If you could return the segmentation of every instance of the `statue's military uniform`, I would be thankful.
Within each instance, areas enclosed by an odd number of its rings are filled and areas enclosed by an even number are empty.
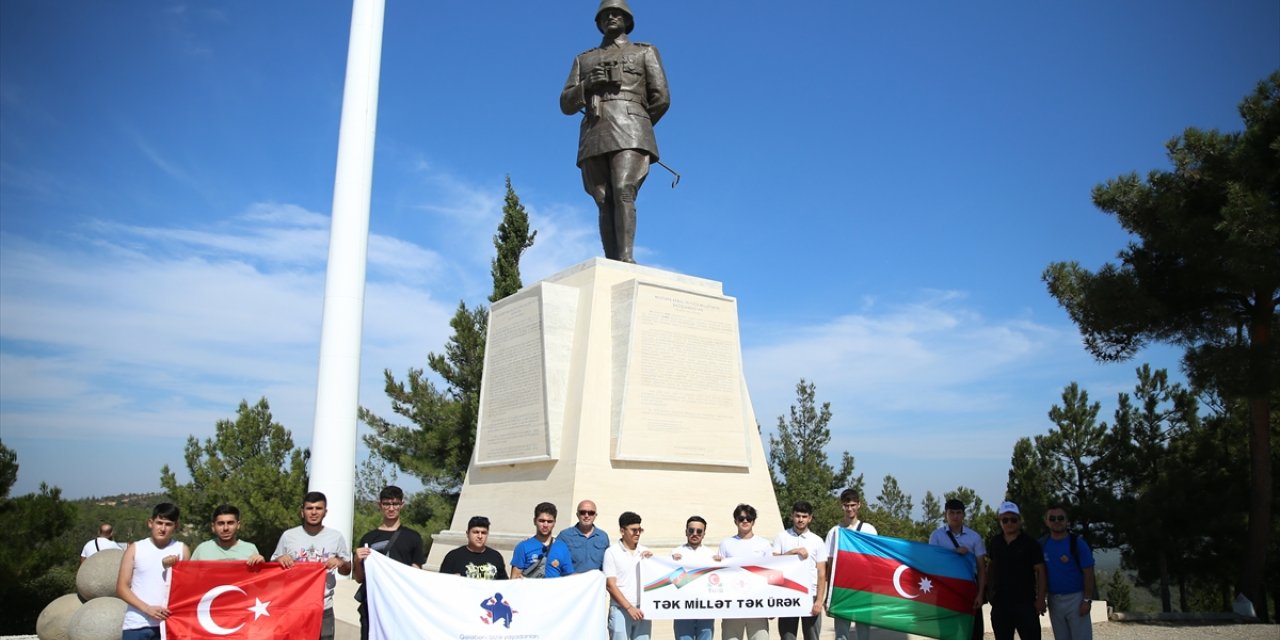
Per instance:
[[[624,35],[606,46],[592,49],[576,56],[560,98],[561,111],[567,115],[582,111],[584,115],[580,129],[580,142],[577,163],[580,167],[586,158],[625,149],[643,150],[654,161],[660,159],[653,127],[670,106],[669,89],[657,48],[647,43],[632,43]],[[587,93],[584,84],[592,70],[601,67],[609,69],[611,79],[617,78],[617,82],[609,84],[602,93]]]

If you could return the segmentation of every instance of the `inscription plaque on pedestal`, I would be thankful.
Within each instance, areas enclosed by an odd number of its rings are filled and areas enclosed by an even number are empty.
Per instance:
[[[540,284],[496,303],[491,312],[485,359],[485,380],[482,388],[476,445],[476,463],[482,466],[555,459],[558,453],[567,381],[567,352],[571,347],[577,290],[549,283]]]
[[[614,362],[614,458],[622,460],[743,467],[749,465],[735,300],[728,297],[703,294],[635,281],[615,285],[613,292]]]

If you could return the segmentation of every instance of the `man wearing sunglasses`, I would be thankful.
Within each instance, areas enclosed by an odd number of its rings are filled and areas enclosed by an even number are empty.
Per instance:
[[[610,597],[608,629],[611,640],[649,640],[652,622],[646,619],[642,610],[632,602],[638,602],[640,586],[637,567],[640,560],[652,556],[652,551],[638,543],[643,532],[641,516],[628,510],[619,516],[620,539],[606,551],[603,569],[606,579],[606,588]]]
[[[988,539],[986,544],[989,562],[988,579],[991,584],[991,621],[996,640],[1013,640],[1015,632],[1021,640],[1041,640],[1041,628],[1039,617],[1046,612],[1046,580],[1044,560],[1040,544],[1021,529],[1020,510],[1014,502],[1005,501],[997,510],[1001,533]]]
[[[569,549],[573,566],[576,572],[602,569],[605,552],[610,547],[610,541],[606,533],[593,525],[597,515],[597,506],[592,500],[582,500],[577,506],[576,514],[579,522],[574,526],[562,531],[559,538]]]
[[[691,563],[708,563],[723,560],[716,550],[703,544],[705,539],[707,523],[701,516],[693,515],[686,522],[685,534],[687,542],[673,550],[671,556],[673,560]],[[673,628],[676,640],[712,640],[714,633],[714,619],[687,619],[674,621]]]
[[[1050,531],[1049,535],[1040,539],[1046,568],[1049,599],[1048,608],[1054,639],[1059,640],[1092,640],[1092,628],[1090,612],[1095,585],[1094,559],[1091,549],[1085,540],[1067,531],[1070,524],[1065,505],[1057,504],[1050,507],[1045,516],[1045,521]]]
[[[733,515],[737,531],[736,535],[722,541],[717,552],[722,558],[747,557],[763,557],[772,556],[773,546],[770,541],[762,537],[754,535],[754,526],[758,513],[754,507],[748,504],[739,504],[734,510]],[[736,619],[723,619],[722,624],[722,640],[768,640],[769,627],[767,618],[740,618]]]

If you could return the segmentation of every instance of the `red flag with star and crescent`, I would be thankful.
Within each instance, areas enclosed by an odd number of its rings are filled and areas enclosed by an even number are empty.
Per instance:
[[[324,600],[326,572],[323,563],[298,563],[286,570],[277,563],[262,563],[252,567],[238,561],[185,561],[174,564],[169,599],[170,616],[165,622],[166,637],[172,639],[231,638],[285,640],[314,640],[320,634]]]

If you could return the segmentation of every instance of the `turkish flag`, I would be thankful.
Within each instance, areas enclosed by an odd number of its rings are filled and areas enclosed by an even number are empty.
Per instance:
[[[164,623],[166,637],[178,640],[192,638],[298,640],[314,640],[320,635],[325,589],[325,565],[321,563],[298,563],[286,570],[277,563],[262,563],[252,567],[238,561],[182,561],[173,566],[169,602],[170,616]]]

